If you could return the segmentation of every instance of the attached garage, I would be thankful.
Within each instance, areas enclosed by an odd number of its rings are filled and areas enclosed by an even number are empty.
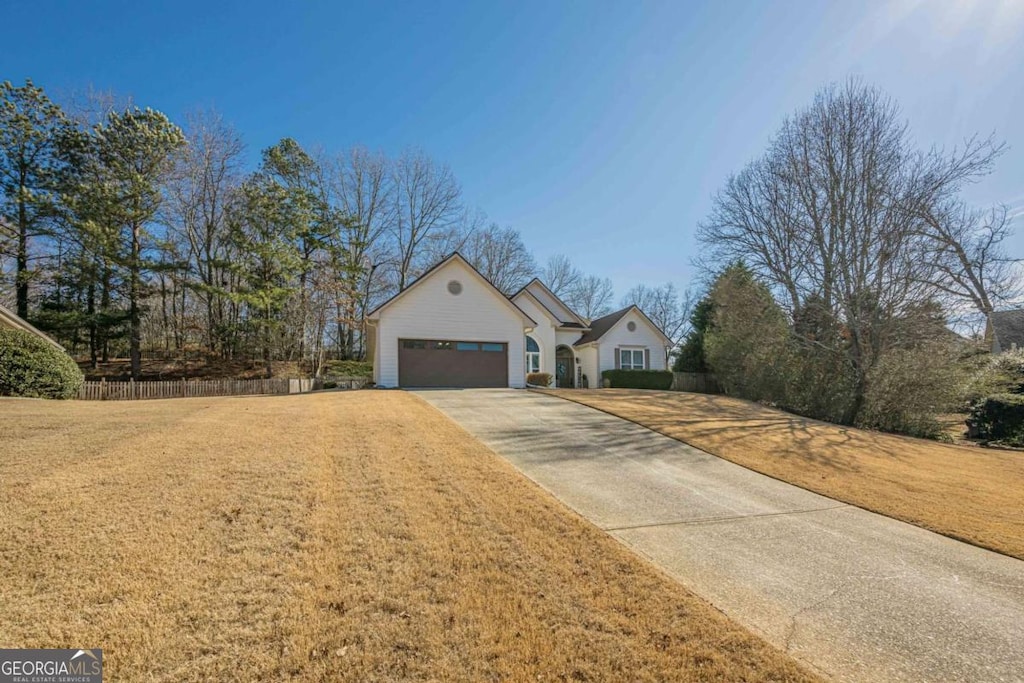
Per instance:
[[[481,342],[446,340],[401,339],[399,343],[398,355],[399,385],[405,387],[458,387],[465,388],[508,387],[508,344],[500,342]]]
[[[374,382],[381,387],[525,387],[525,338],[537,323],[456,253],[429,270],[404,290],[368,314],[368,346],[374,369]]]

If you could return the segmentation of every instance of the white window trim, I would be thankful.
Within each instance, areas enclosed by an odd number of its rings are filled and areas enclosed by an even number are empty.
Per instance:
[[[532,339],[537,345],[538,351],[534,352],[526,350],[525,355],[525,363],[526,373],[528,374],[536,372],[541,372],[541,358],[540,343],[533,337],[526,335],[526,339]],[[528,348],[528,343],[524,342],[524,348]],[[531,362],[535,360],[535,364]]]
[[[619,350],[619,363],[620,369],[627,370],[641,370],[646,369],[646,348],[622,347]],[[639,366],[636,362],[636,354],[640,354],[639,359]],[[627,363],[625,359],[626,354],[629,354],[629,362]]]

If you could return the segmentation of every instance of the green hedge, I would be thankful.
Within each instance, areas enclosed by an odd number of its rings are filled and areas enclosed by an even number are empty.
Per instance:
[[[626,388],[666,390],[670,389],[673,381],[673,373],[669,371],[649,370],[606,370],[602,372],[602,378],[609,381],[612,388]]]
[[[967,421],[972,433],[983,438],[1019,446],[1024,445],[1024,395],[1005,393],[986,397],[975,405]]]
[[[0,331],[0,395],[40,398],[68,399],[76,396],[84,380],[82,373],[77,364],[63,350],[24,330],[2,327]]]
[[[327,360],[324,365],[324,370],[323,374],[336,377],[372,377],[373,371],[372,363],[363,361],[347,360]]]

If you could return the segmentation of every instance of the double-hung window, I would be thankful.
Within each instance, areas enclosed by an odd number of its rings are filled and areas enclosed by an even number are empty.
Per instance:
[[[645,354],[643,349],[620,349],[620,368],[626,370],[638,370],[645,369]]]

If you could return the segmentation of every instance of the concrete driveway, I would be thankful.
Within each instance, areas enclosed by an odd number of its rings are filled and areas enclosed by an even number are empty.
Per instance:
[[[841,681],[1024,681],[1024,563],[832,500],[753,472],[613,416],[553,397],[517,390],[433,390],[418,393],[570,507],[664,569],[733,618],[821,672]]]

